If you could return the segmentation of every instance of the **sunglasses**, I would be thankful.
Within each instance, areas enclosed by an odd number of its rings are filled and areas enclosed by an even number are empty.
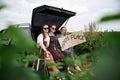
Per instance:
[[[50,28],[42,28],[46,30]]]
[[[56,28],[51,28],[54,30],[56,30]]]

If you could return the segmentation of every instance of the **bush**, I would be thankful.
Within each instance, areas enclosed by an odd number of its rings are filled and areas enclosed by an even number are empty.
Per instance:
[[[82,44],[80,44],[76,46],[75,47],[75,51],[74,49],[75,53],[80,54],[91,52],[92,52],[96,49],[102,46],[103,44],[101,40],[103,36],[103,33],[101,32],[97,32],[95,27],[97,26],[94,24],[90,24],[89,27],[89,32],[84,32],[85,38],[86,38],[86,42]]]

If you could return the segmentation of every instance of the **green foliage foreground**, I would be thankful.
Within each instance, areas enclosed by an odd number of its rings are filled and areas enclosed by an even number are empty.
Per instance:
[[[87,43],[82,45],[85,48],[90,49],[89,52],[87,52],[87,54],[84,54],[75,56],[75,60],[74,61],[68,58],[65,59],[65,61],[66,65],[71,67],[74,64],[76,64],[80,66],[83,71],[81,72],[79,72],[71,68],[71,71],[75,74],[71,75],[64,71],[58,74],[57,73],[57,76],[66,78],[66,80],[119,80],[120,68],[120,53],[119,55],[120,47],[120,36],[119,38],[120,33],[118,32],[110,32],[112,33],[107,32],[106,34],[105,32],[103,37],[99,37],[99,39],[93,36],[93,37],[87,39],[88,41]],[[9,26],[6,30],[1,32],[0,35],[0,80],[55,80],[54,76],[56,76],[56,74],[55,74],[51,72],[52,76],[48,78],[49,77],[44,76],[41,74],[36,73],[33,69],[29,68],[28,67],[28,63],[36,59],[39,52],[37,48],[36,47],[36,43],[20,28],[12,26]],[[100,39],[100,42],[106,43],[98,48],[99,44],[95,43],[94,45],[91,45],[95,42],[92,42],[92,40],[96,42],[97,41]],[[52,65],[62,65],[59,63],[57,64],[49,64]],[[78,47],[81,47],[79,44]],[[80,50],[80,48],[76,49],[79,50]],[[95,56],[96,57],[91,57],[91,56]],[[89,35],[89,37],[91,33],[92,34],[91,32]],[[84,52],[86,53],[85,51],[82,52]]]
[[[95,51],[95,53],[99,58],[95,66],[94,65],[95,69],[95,79],[93,80],[120,80],[120,32],[107,32],[103,34],[105,35],[104,38],[101,40],[107,44],[103,44],[105,45],[99,49]]]
[[[31,80],[35,79],[36,80],[40,80],[38,75],[33,72],[33,70],[26,68],[27,65],[30,60],[30,59],[34,59],[36,57],[34,56],[38,51],[35,47],[35,42],[29,37],[28,36],[22,29],[12,26],[9,26],[6,30],[1,32],[0,35],[0,80]],[[32,58],[28,59],[27,56],[31,56],[30,53],[32,54]]]

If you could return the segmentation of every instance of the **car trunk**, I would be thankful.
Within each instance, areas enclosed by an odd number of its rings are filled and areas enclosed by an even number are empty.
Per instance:
[[[53,6],[42,5],[44,6],[40,6],[33,9],[32,17],[31,26],[31,31],[34,39],[36,40],[37,36],[39,35],[41,31],[41,27],[46,24],[51,25],[49,24],[54,24],[58,27],[56,28],[59,29],[65,21],[76,14],[76,13],[71,11],[65,10],[61,8],[51,7]]]

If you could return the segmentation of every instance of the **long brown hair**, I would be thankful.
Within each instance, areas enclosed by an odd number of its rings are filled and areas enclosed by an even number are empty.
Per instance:
[[[50,28],[53,26],[56,26],[56,28],[58,27],[54,24],[50,24],[49,27]],[[50,33],[50,29],[49,30]]]
[[[43,36],[43,41],[46,37],[46,36],[43,30],[44,29],[44,26],[47,25],[49,27],[46,23],[45,25],[44,24],[41,29],[42,31],[41,32]]]

